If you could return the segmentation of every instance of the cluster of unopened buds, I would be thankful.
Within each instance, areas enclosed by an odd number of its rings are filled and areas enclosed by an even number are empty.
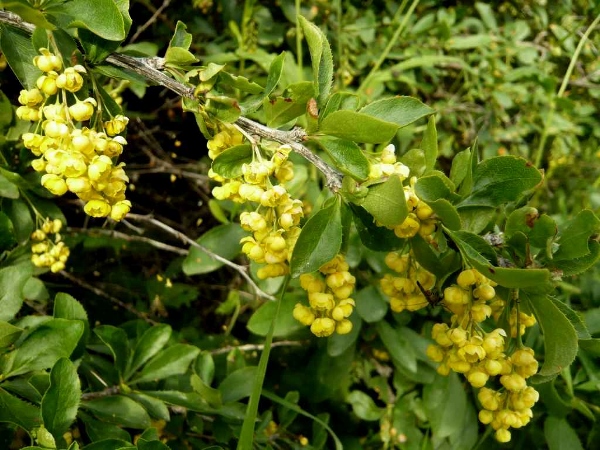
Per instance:
[[[431,207],[419,199],[415,193],[414,186],[417,180],[417,177],[411,177],[409,186],[404,187],[405,198],[409,211],[408,215],[402,223],[395,226],[393,230],[396,236],[400,238],[411,238],[418,234],[425,238],[431,235],[436,229],[436,221],[433,217],[433,211]],[[409,177],[410,171],[408,167],[397,160],[395,152],[395,146],[392,143],[384,148],[382,152],[370,166],[369,180],[380,180],[392,176],[398,176],[402,182]]]
[[[440,363],[437,369],[438,373],[446,376],[451,371],[463,374],[472,386],[480,389],[478,397],[483,408],[479,414],[479,419],[482,423],[491,425],[495,431],[496,440],[507,443],[511,438],[510,428],[518,428],[527,424],[532,416],[531,408],[539,398],[536,390],[528,385],[526,380],[537,372],[538,364],[531,348],[522,347],[507,355],[506,332],[501,328],[497,328],[487,333],[480,324],[493,315],[498,305],[495,289],[496,284],[482,275],[474,269],[466,269],[458,275],[456,284],[444,289],[444,306],[453,313],[450,326],[444,323],[438,323],[433,326],[432,337],[436,344],[428,346],[427,354],[434,361]],[[495,377],[502,386],[498,391],[485,386]],[[535,322],[532,316],[526,316],[530,325]]]
[[[36,229],[31,236],[32,263],[37,267],[49,268],[51,272],[56,273],[64,269],[65,265],[70,253],[69,249],[62,240],[62,238],[59,233],[62,227],[62,222],[57,219],[51,220],[47,218],[39,229]],[[52,239],[50,235],[55,235]]]
[[[288,159],[291,148],[287,146],[279,146],[268,159],[256,147],[253,161],[242,165],[242,176],[232,179],[225,179],[211,169],[208,176],[223,184],[214,188],[212,192],[215,198],[221,200],[227,199],[240,203],[250,202],[258,205],[253,211],[243,212],[240,216],[240,222],[243,229],[252,233],[241,240],[243,253],[251,260],[262,265],[257,272],[258,278],[263,279],[289,274],[289,263],[295,243],[301,231],[299,224],[304,214],[302,201],[291,197],[284,184],[293,178],[293,165]],[[233,128],[225,127],[208,142],[209,157],[214,158],[228,147],[242,143],[242,135]]]
[[[115,165],[114,161],[122,153],[126,140],[120,135],[125,129],[129,118],[119,114],[106,121],[102,121],[102,111],[96,99],[89,97],[82,99],[77,94],[82,90],[86,69],[80,65],[63,68],[62,58],[43,48],[33,61],[35,66],[44,73],[36,81],[37,88],[22,90],[18,100],[21,105],[16,112],[19,119],[37,122],[35,131],[22,134],[23,145],[39,158],[32,161],[32,167],[43,174],[41,180],[42,185],[55,195],[63,195],[69,190],[85,202],[84,211],[92,217],[110,217],[117,221],[122,220],[131,208],[131,202],[125,198],[126,184],[129,180],[123,168],[123,163]]]
[[[433,288],[435,284],[435,276],[421,267],[409,253],[405,254],[401,254],[397,252],[389,252],[385,258],[385,264],[397,274],[385,274],[380,281],[381,290],[390,298],[390,308],[395,312],[402,312],[403,310],[414,311],[425,307],[429,305],[429,300],[425,294]]]
[[[302,274],[300,278],[301,287],[308,293],[309,307],[299,302],[295,305],[293,316],[304,325],[309,326],[312,333],[319,337],[327,337],[334,333],[347,334],[352,330],[352,323],[348,318],[352,313],[355,306],[354,300],[350,297],[354,290],[356,279],[349,271],[349,267],[343,255],[338,254],[334,259],[320,267],[318,272]]]

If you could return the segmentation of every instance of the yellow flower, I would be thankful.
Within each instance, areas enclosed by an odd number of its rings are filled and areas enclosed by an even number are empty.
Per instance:
[[[107,135],[112,136],[119,134],[124,131],[128,123],[129,119],[122,115],[116,115],[112,120],[104,122],[104,127],[106,131]]]
[[[69,112],[72,118],[78,121],[85,121],[90,119],[94,112],[94,108],[97,104],[96,100],[92,98],[88,98],[82,101],[79,101],[69,107]]]
[[[113,204],[110,214],[111,219],[117,221],[121,221],[127,214],[130,210],[132,205],[129,200],[118,201],[114,206]]]
[[[68,188],[67,184],[66,184],[65,180],[57,175],[51,174],[46,174],[42,176],[41,181],[42,186],[49,190],[52,194],[60,196],[67,192]]]
[[[93,217],[104,217],[108,216],[111,212],[111,207],[106,201],[102,200],[90,200],[84,207],[85,213]]]
[[[66,68],[63,73],[58,76],[56,80],[56,84],[58,88],[64,89],[68,91],[73,93],[79,91],[83,85],[84,80],[80,73],[85,73],[86,71],[84,67],[80,65],[75,66]]]

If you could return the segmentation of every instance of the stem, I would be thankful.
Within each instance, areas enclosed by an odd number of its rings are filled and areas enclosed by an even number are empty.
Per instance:
[[[326,185],[335,192],[341,188],[342,175],[330,166],[317,155],[313,153],[303,145],[299,144],[306,136],[305,131],[296,129],[288,132],[270,128],[241,116],[235,123],[248,132],[283,144],[287,144],[321,171],[326,179]],[[173,79],[161,72],[164,68],[164,58],[157,57],[143,58],[137,58],[117,53],[113,53],[105,59],[106,63],[131,71],[142,76],[149,81],[162,86],[183,97],[196,100],[194,93],[195,89],[193,86],[188,86]],[[4,11],[0,11],[0,22],[16,27],[31,34],[35,30],[35,26],[22,20],[18,15]]]
[[[413,0],[413,2],[405,15],[388,44],[372,68],[367,76],[363,81],[358,89],[359,93],[364,91],[367,86],[389,54],[391,50],[396,43],[404,29],[412,13],[418,4],[420,0]],[[408,1],[409,0],[404,0],[398,9],[396,16],[402,13]]]
[[[264,347],[259,362],[252,392],[249,401],[242,427],[238,444],[237,450],[251,450],[253,447],[255,424],[264,381],[271,349],[276,320],[279,313],[281,304],[287,288],[290,279],[287,275],[281,289],[281,293],[278,301],[275,313],[271,322],[269,331],[265,339]]]
[[[127,219],[149,223],[167,232],[182,241],[190,245],[199,249],[215,260],[227,266],[232,268],[238,272],[254,290],[258,296],[271,300],[275,300],[275,298],[261,290],[251,277],[249,276],[245,267],[234,263],[210,250],[177,230],[150,216],[145,216],[131,213],[127,215]]]
[[[565,92],[571,76],[579,56],[590,34],[600,21],[600,13],[587,29],[581,38],[570,62],[558,92],[553,100],[550,104],[548,114],[547,114],[539,144],[536,152],[534,166],[539,168],[543,160],[547,140],[551,124],[553,120],[556,109],[556,100],[562,97]]]

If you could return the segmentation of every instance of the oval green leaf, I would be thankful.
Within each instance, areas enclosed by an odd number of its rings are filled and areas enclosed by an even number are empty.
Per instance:
[[[313,272],[323,265],[331,260],[339,253],[342,242],[342,221],[340,204],[341,200],[338,196],[332,204],[320,210],[306,222],[295,245],[290,264],[292,277],[297,277],[303,273]]]
[[[367,179],[370,169],[370,165],[368,160],[358,145],[354,142],[349,140],[339,139],[328,136],[316,136],[310,139],[319,145],[330,157],[338,169],[345,174],[349,175],[358,181],[363,181]]]

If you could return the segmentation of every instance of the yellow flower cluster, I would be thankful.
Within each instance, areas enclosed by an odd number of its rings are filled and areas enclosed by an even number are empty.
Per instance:
[[[416,176],[410,179],[410,185],[404,187],[406,203],[407,203],[409,214],[403,222],[393,228],[395,235],[400,238],[411,238],[418,234],[425,238],[435,232],[437,219],[433,218],[434,213],[431,207],[419,199],[414,190],[414,186],[417,180]]]
[[[352,314],[355,304],[354,300],[350,296],[354,290],[356,278],[348,272],[349,267],[343,255],[338,254],[334,259],[320,267],[318,273],[307,273],[300,276],[301,287],[308,292],[309,307],[297,302],[292,315],[304,325],[309,326],[312,333],[319,337],[326,337],[332,335],[335,331],[339,334],[348,334],[352,329],[352,322],[347,318]]]
[[[434,324],[432,331],[432,337],[437,344],[428,346],[427,354],[433,361],[441,363],[437,369],[438,373],[445,375],[452,371],[463,374],[474,388],[481,388],[479,398],[483,408],[479,415],[480,422],[491,425],[496,431],[496,439],[501,442],[508,442],[511,437],[509,428],[516,428],[526,425],[532,416],[531,408],[538,398],[537,392],[531,387],[527,386],[526,380],[537,372],[538,364],[534,357],[533,350],[528,348],[521,348],[508,357],[505,344],[506,332],[500,328],[486,333],[479,324],[494,314],[498,304],[494,287],[496,283],[486,278],[473,268],[461,272],[457,278],[457,284],[446,288],[444,292],[444,304],[453,314],[451,321],[452,326],[442,323]],[[504,391],[495,391],[485,387],[491,377],[498,377]]]
[[[398,275],[387,274],[379,281],[383,292],[390,298],[390,306],[393,312],[402,312],[403,310],[414,311],[425,307],[430,303],[416,283],[418,282],[424,290],[429,290],[433,288],[435,283],[435,279],[434,275],[422,268],[408,253],[403,255],[397,252],[389,252],[385,258],[385,264]]]
[[[44,173],[41,179],[42,185],[55,195],[62,195],[70,190],[86,203],[83,211],[93,217],[109,217],[119,222],[131,209],[131,202],[125,199],[126,184],[128,180],[122,163],[115,166],[113,161],[122,153],[126,140],[120,135],[125,129],[129,119],[120,114],[103,123],[96,99],[88,97],[82,100],[75,94],[83,88],[86,69],[80,65],[64,68],[61,58],[42,48],[39,56],[34,57],[34,63],[44,74],[37,79],[37,88],[21,91],[19,98],[21,105],[15,112],[20,119],[37,122],[36,131],[22,134],[24,146],[32,151],[38,158],[31,162],[34,170]],[[82,122],[89,122],[90,128],[83,126]]]
[[[253,212],[243,212],[240,216],[240,222],[243,229],[253,234],[239,241],[243,244],[242,251],[252,260],[263,265],[256,274],[261,279],[281,276],[289,273],[289,263],[295,243],[301,231],[299,224],[304,214],[302,201],[291,197],[283,184],[293,178],[293,165],[288,159],[291,148],[287,146],[280,146],[268,160],[257,151],[253,161],[242,166],[242,176],[235,179],[225,179],[211,170],[208,176],[223,183],[212,190],[213,196],[219,200],[226,199],[241,203],[250,202],[259,204]],[[227,129],[218,133],[208,144],[210,157],[217,157],[227,146],[241,144],[241,138]],[[273,184],[274,178],[279,184]]]
[[[393,174],[398,175],[401,179],[403,181],[408,178],[410,171],[408,167],[400,162],[398,162],[395,153],[395,145],[391,144],[385,147],[375,162],[370,165],[370,171],[368,177],[369,180],[378,180],[385,177],[388,177]]]
[[[32,243],[31,247],[32,253],[32,263],[37,267],[45,267],[50,268],[51,272],[56,273],[64,269],[67,260],[70,253],[69,248],[65,246],[59,233],[62,227],[62,222],[57,219],[51,220],[47,218],[39,229],[37,229],[31,234]],[[54,240],[50,239],[49,234],[54,234]]]

